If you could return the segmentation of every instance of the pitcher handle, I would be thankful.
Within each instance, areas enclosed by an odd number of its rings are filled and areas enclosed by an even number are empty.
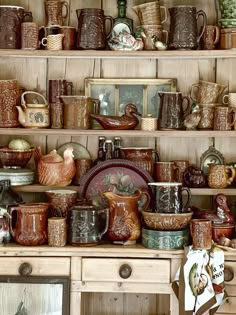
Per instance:
[[[109,208],[105,208],[105,209],[98,210],[98,214],[100,214],[106,212],[106,223],[104,228],[103,231],[100,232],[99,237],[101,241],[102,236],[107,232],[109,225]]]
[[[234,125],[236,121],[236,109],[235,108],[231,108],[230,111],[230,113],[233,113],[233,120],[231,124],[230,125],[230,126],[234,126]]]
[[[62,14],[63,21],[64,23],[64,21],[67,17],[69,13],[69,3],[66,1],[62,1],[62,6],[64,6],[66,11],[65,10],[65,14],[63,16]]]
[[[15,210],[17,214],[17,210],[16,207],[11,207],[10,210],[9,224],[10,232],[14,239],[16,235],[16,226],[14,229],[12,226],[12,214]],[[17,221],[17,218],[16,219]]]
[[[220,30],[219,26],[215,25],[215,39],[214,44],[217,44],[219,42],[220,36]]]
[[[234,167],[232,165],[228,166],[230,165],[226,165],[225,168],[226,168],[226,172],[229,173],[231,172],[231,176],[228,178],[227,183],[229,185],[232,183],[235,177],[236,172],[235,171]]]
[[[168,43],[169,35],[169,34],[168,30],[162,30],[162,34],[166,33],[164,34],[167,34],[165,36],[165,40],[162,39],[162,40],[166,45]]]
[[[72,95],[73,87],[73,83],[71,82],[66,82],[67,95]],[[68,88],[70,90],[68,94]]]
[[[141,213],[141,211],[145,211],[147,209],[151,199],[149,194],[148,191],[144,190],[143,190],[141,191],[140,192],[140,196],[138,200],[138,209]]]
[[[191,201],[191,192],[189,188],[187,187],[182,187],[182,192],[185,191],[186,191],[188,196],[187,199],[186,203],[183,208],[183,211],[187,210]]]
[[[183,96],[182,99],[182,105],[184,116],[187,116],[185,115],[190,113],[190,98],[187,96]],[[186,107],[184,109],[184,103],[186,103]],[[183,101],[186,100],[186,102]]]
[[[159,162],[160,161],[160,157],[159,153],[155,150],[152,151],[153,157],[155,162]]]
[[[164,18],[165,19],[161,20],[161,24],[164,24],[167,20],[168,17],[167,12],[167,8],[164,6],[160,6],[160,10],[163,10],[164,12],[163,16],[164,14]]]
[[[107,35],[106,36],[107,39],[110,37],[114,23],[114,19],[110,16],[105,16],[105,23],[107,19],[108,20],[110,21],[110,29]]]
[[[229,101],[229,96],[228,95],[224,95],[223,97],[223,101],[222,99],[224,105],[228,105]]]
[[[197,98],[196,100],[193,96],[193,90],[196,89],[194,88],[199,89],[199,84],[197,83],[193,84],[192,84],[191,88],[190,97],[194,102],[197,102]]]
[[[197,13],[196,17],[198,20],[199,16],[202,16],[203,18],[203,24],[201,32],[197,39],[197,42],[198,44],[204,32],[206,27],[207,19],[206,13],[202,10],[199,10]]]

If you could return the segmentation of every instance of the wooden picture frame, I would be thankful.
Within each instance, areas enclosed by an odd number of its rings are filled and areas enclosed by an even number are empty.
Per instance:
[[[40,314],[49,315],[53,314],[56,315],[69,315],[69,298],[70,294],[69,287],[69,277],[41,276],[7,276],[0,276],[0,295],[1,315],[17,314],[26,315],[34,314],[35,315],[42,315]]]
[[[152,114],[153,117],[158,117],[160,99],[158,96],[158,91],[166,91],[175,92],[177,87],[177,79],[107,79],[103,79],[85,78],[85,95],[100,99],[100,115],[113,115],[120,116],[124,114],[124,106],[129,103],[132,103],[136,105],[138,110],[143,116],[147,116],[147,114]]]

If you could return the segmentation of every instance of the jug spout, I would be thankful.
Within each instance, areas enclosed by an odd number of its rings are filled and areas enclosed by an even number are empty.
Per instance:
[[[26,120],[26,115],[21,106],[16,106],[16,107],[18,111],[18,119],[21,125],[25,126]]]

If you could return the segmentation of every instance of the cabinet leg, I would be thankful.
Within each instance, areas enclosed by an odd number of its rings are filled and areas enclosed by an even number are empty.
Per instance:
[[[70,315],[81,315],[81,292],[73,291],[72,291],[70,295]]]

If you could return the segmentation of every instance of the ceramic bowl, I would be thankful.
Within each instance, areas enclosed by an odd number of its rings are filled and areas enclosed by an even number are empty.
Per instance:
[[[145,223],[147,227],[156,230],[179,230],[183,229],[187,227],[192,217],[193,213],[194,212],[189,212],[177,214],[169,213],[158,213],[146,211],[142,211],[143,218]]]
[[[178,230],[176,231],[159,231],[143,228],[142,231],[142,245],[148,248],[165,250],[182,249],[187,245],[189,244],[189,229]]]
[[[27,164],[31,158],[33,154],[34,150],[34,148],[32,148],[28,150],[12,150],[6,147],[0,147],[0,161],[1,165],[5,168],[25,168]]]
[[[235,225],[225,225],[227,224],[217,225],[216,224],[212,226],[212,238],[215,242],[219,243],[221,237],[223,236],[229,239],[231,239],[232,238],[235,231]]]

